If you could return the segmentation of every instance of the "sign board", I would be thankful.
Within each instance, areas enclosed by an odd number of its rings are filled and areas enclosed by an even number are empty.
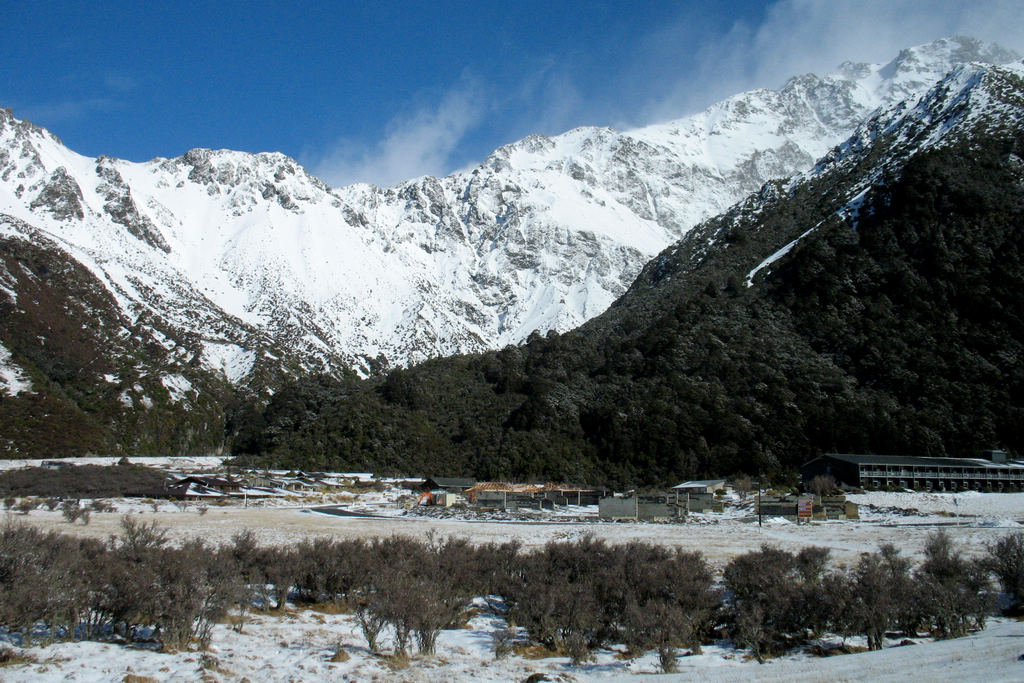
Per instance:
[[[797,508],[798,514],[798,518],[804,519],[802,518],[810,519],[813,514],[813,498],[799,498]]]

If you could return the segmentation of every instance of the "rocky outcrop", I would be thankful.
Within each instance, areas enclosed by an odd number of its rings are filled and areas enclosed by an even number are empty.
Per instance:
[[[64,167],[58,167],[50,176],[40,192],[30,204],[31,210],[40,210],[48,212],[58,220],[66,220],[72,218],[80,220],[84,218],[84,213],[82,205],[83,195],[80,187],[68,173]]]
[[[77,156],[44,130],[0,112],[0,211],[35,227],[88,266],[129,314],[156,313],[170,325],[205,340],[211,351],[197,361],[230,366],[232,377],[243,378],[264,363],[294,361],[301,367],[331,371],[347,365],[364,373],[435,357],[521,343],[532,334],[568,330],[601,313],[628,288],[648,260],[699,224],[770,181],[806,171],[873,111],[922,94],[958,62],[1011,56],[970,39],[952,39],[905,51],[889,65],[844,64],[835,74],[796,76],[778,90],[755,90],[732,97],[694,116],[623,133],[609,128],[579,128],[555,137],[532,135],[496,150],[476,168],[443,178],[421,177],[387,189],[365,184],[330,189],[286,155],[195,149],[180,157],[135,164],[102,157],[96,161]]]

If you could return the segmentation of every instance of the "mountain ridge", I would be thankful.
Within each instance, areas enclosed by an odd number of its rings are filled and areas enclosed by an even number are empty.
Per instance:
[[[0,403],[3,449],[12,456],[66,449],[76,453],[234,452],[308,466],[344,462],[346,467],[470,471],[497,476],[549,473],[565,478],[596,479],[596,462],[623,478],[735,468],[739,450],[749,449],[761,469],[776,468],[822,444],[820,429],[801,418],[780,433],[746,414],[786,410],[735,382],[739,357],[784,395],[837,397],[839,409],[821,422],[874,421],[885,447],[906,443],[884,419],[863,417],[862,347],[833,358],[807,329],[810,323],[773,301],[762,310],[720,302],[758,298],[786,264],[835,231],[837,223],[866,219],[871,187],[899,183],[899,164],[957,128],[983,129],[978,111],[998,123],[1020,108],[1019,66],[1000,69],[974,64],[943,71],[944,56],[965,48],[985,54],[979,43],[957,39],[902,53],[888,80],[875,77],[885,68],[844,65],[862,81],[794,77],[781,90],[735,96],[695,117],[627,133],[580,128],[552,139],[534,135],[497,150],[478,168],[442,179],[425,177],[390,188],[328,188],[286,155],[203,150],[141,164],[77,156],[44,130],[0,112]],[[751,321],[761,321],[770,332],[764,344],[780,367],[797,367],[809,383],[793,389],[748,345]],[[852,133],[812,165],[823,138],[803,133],[847,125]],[[838,197],[817,178],[854,176],[848,164],[870,170]],[[463,394],[484,397],[490,407],[452,415]],[[864,123],[869,103],[909,89],[913,98],[885,103]],[[1015,440],[978,422],[971,428],[1011,448]],[[570,358],[576,340],[596,334],[602,339],[577,351],[593,368]],[[497,347],[480,358],[456,355],[449,363],[428,357]],[[663,354],[698,354],[681,373]],[[796,193],[805,201],[781,218],[774,209]],[[425,376],[434,371],[462,379],[461,389]],[[672,402],[698,410],[692,422],[682,420]],[[757,192],[734,206],[730,197],[750,185]],[[879,389],[877,400],[917,414]],[[650,384],[663,371],[679,386]],[[349,370],[375,378],[361,388]],[[638,388],[624,389],[616,378],[629,376]],[[324,411],[344,414],[344,430]],[[645,288],[677,300],[639,295]],[[384,372],[408,361],[413,370]],[[840,297],[853,316],[858,307]]]
[[[695,116],[622,133],[608,128],[579,128],[551,139],[533,135],[497,149],[477,168],[443,178],[423,177],[387,189],[366,185],[329,188],[284,154],[195,149],[180,157],[137,164],[101,157],[92,161],[68,151],[50,132],[2,114],[0,210],[45,230],[110,286],[125,313],[145,309],[204,339],[208,348],[200,362],[236,383],[246,382],[255,368],[285,354],[312,372],[353,367],[365,375],[429,358],[521,343],[534,332],[567,331],[601,312],[625,291],[644,263],[694,225],[724,209],[768,180],[803,171],[877,106],[923,88],[955,59],[1009,59],[1014,55],[969,39],[955,37],[905,51],[887,65],[844,64],[834,75],[793,77],[778,91],[761,89],[734,96]]]
[[[243,460],[288,466],[461,474],[489,478],[564,479],[628,486],[745,472],[783,480],[801,463],[825,451],[975,456],[984,448],[1024,449],[1019,427],[1024,401],[1024,302],[1019,293],[1024,277],[1024,242],[1018,227],[1024,215],[1024,68],[971,66],[957,68],[916,101],[878,112],[813,170],[793,180],[773,181],[728,211],[701,224],[647,265],[628,292],[604,313],[569,333],[534,338],[522,347],[431,361],[364,383],[288,385],[264,406],[240,417],[232,451]]]

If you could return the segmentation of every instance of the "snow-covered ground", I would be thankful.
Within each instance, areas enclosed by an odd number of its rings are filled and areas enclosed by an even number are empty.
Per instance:
[[[870,505],[876,509],[893,508],[905,510],[916,510],[927,516],[958,516],[975,521],[979,518],[989,521],[1024,521],[1024,493],[983,493],[975,491],[949,492],[877,492],[849,495],[848,499],[861,505]]]
[[[616,545],[634,540],[701,551],[713,565],[722,566],[737,555],[767,543],[793,551],[808,545],[827,546],[838,561],[849,562],[884,543],[892,543],[909,555],[919,555],[928,534],[941,527],[947,531],[966,553],[978,554],[995,539],[1024,527],[1024,493],[980,493],[872,492],[848,496],[860,506],[861,519],[798,524],[779,518],[764,518],[759,526],[753,511],[753,495],[743,500],[730,491],[724,513],[692,514],[686,523],[639,523],[599,521],[596,506],[571,506],[554,511],[510,513],[474,511],[465,507],[422,508],[415,505],[416,493],[402,487],[398,481],[381,480],[373,487],[353,486],[327,493],[283,491],[270,497],[222,498],[197,502],[145,501],[137,499],[108,500],[115,512],[93,513],[88,526],[67,524],[60,512],[40,508],[27,515],[9,513],[16,519],[56,531],[103,538],[118,532],[123,514],[138,514],[169,528],[172,539],[199,538],[216,543],[227,543],[239,530],[252,530],[263,544],[291,543],[300,538],[320,535],[345,538],[406,534],[419,537],[427,533],[466,538],[477,543],[517,539],[524,547],[539,547],[550,541],[569,540],[589,535]],[[215,464],[213,458],[167,459],[162,465],[176,471]],[[317,510],[327,505],[346,513],[342,517]]]
[[[25,378],[20,368],[12,363],[12,356],[9,350],[2,344],[0,344],[0,395],[17,396],[19,393],[31,391],[32,387],[31,383]],[[10,290],[2,290],[6,292]]]
[[[216,626],[211,651],[167,653],[97,642],[72,642],[15,651],[32,659],[0,669],[0,679],[12,682],[156,680],[265,681],[379,680],[384,681],[521,681],[538,672],[555,681],[646,680],[660,671],[653,651],[634,659],[623,658],[621,645],[597,652],[593,660],[574,667],[566,657],[533,658],[517,654],[496,658],[493,633],[505,627],[504,619],[484,611],[471,619],[466,628],[442,632],[435,656],[413,656],[406,666],[369,652],[353,616],[290,608],[280,615],[252,614],[239,634],[224,624]],[[673,681],[766,681],[909,680],[959,680],[1013,681],[1024,679],[1024,661],[1017,661],[1024,649],[1024,623],[996,618],[983,631],[962,639],[934,642],[918,638],[913,646],[889,647],[883,650],[823,658],[804,653],[791,654],[759,664],[725,642],[705,646],[699,655],[680,650],[677,674],[658,678]],[[854,637],[846,645],[863,645]]]
[[[595,508],[571,508],[554,515],[502,519],[458,509],[425,511],[413,507],[414,496],[395,482],[381,482],[382,486],[329,493],[296,494],[248,502],[226,499],[208,505],[162,501],[114,500],[115,513],[93,513],[89,525],[68,524],[59,512],[37,509],[26,515],[7,513],[11,519],[66,533],[104,538],[118,532],[122,514],[132,514],[167,527],[173,540],[198,537],[213,543],[229,542],[234,534],[250,528],[263,544],[291,544],[307,536],[355,537],[388,536],[393,534],[455,536],[478,542],[518,540],[527,548],[590,535],[616,545],[635,540],[701,551],[718,570],[734,557],[767,543],[793,552],[811,544],[829,548],[837,566],[849,565],[882,543],[894,543],[905,555],[919,559],[927,535],[942,527],[965,554],[977,555],[996,539],[1024,528],[1024,494],[873,492],[849,496],[860,505],[862,520],[797,524],[776,518],[756,522],[749,503],[729,491],[725,514],[693,514],[686,523],[614,523],[597,520]],[[23,651],[32,661],[0,667],[0,679],[7,681],[119,681],[130,675],[157,680],[289,681],[340,680],[521,680],[540,672],[555,680],[617,680],[657,674],[658,668],[654,652],[635,659],[621,658],[619,647],[597,653],[594,660],[574,668],[565,657],[535,659],[515,654],[496,660],[492,634],[504,626],[502,618],[483,609],[465,628],[442,633],[436,656],[414,656],[406,668],[369,653],[352,616],[292,608],[279,615],[253,614],[241,634],[218,624],[211,651],[168,654],[104,643],[61,643]],[[725,642],[706,646],[701,654],[679,657],[679,673],[668,680],[905,680],[911,676],[928,680],[1024,680],[1024,623],[995,619],[985,631],[965,639],[890,648],[885,651],[820,658],[798,652],[759,665]],[[326,503],[357,514],[337,517],[315,510]],[[348,656],[347,661],[332,661],[339,648]],[[163,464],[176,469],[188,463],[174,461]]]

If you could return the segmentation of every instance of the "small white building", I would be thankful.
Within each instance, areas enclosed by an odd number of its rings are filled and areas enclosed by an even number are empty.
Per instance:
[[[715,479],[711,480],[696,480],[684,482],[673,487],[672,490],[678,494],[712,494],[716,491],[720,490],[724,490],[726,481],[725,479]]]

